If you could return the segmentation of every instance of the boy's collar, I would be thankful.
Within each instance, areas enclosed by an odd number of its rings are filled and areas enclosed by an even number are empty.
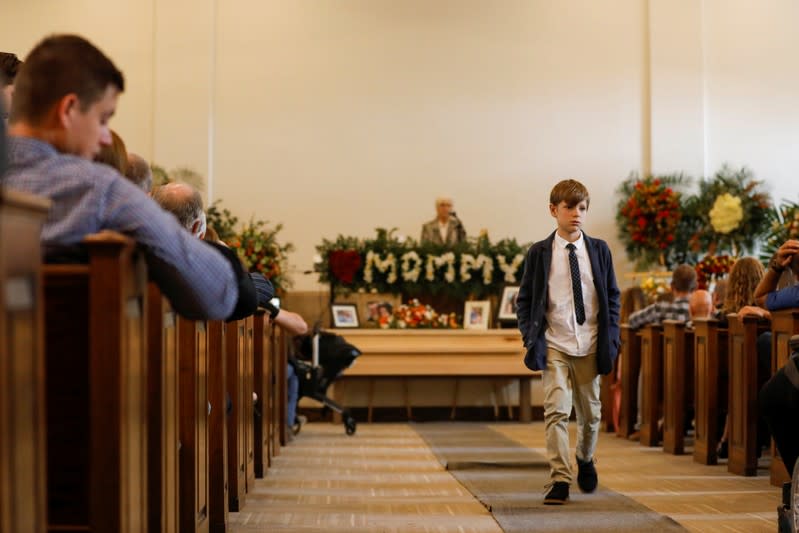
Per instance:
[[[554,239],[557,246],[561,248],[565,248],[570,242],[559,235],[556,229],[554,233]],[[581,229],[579,238],[570,244],[574,244],[576,249],[581,249],[585,241],[584,238],[584,234]]]

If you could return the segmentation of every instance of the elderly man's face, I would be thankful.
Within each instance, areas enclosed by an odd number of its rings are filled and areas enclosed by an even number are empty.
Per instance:
[[[438,201],[436,205],[437,216],[441,221],[448,219],[453,208],[453,201],[446,199]]]

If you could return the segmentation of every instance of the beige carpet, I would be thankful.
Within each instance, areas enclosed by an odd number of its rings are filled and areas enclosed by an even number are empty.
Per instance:
[[[543,455],[512,440],[482,424],[429,423],[412,426],[425,440],[441,463],[488,509],[506,533],[537,531],[612,531],[616,532],[667,531],[686,531],[671,518],[659,514],[623,495],[602,486],[600,469],[600,486],[593,494],[582,494],[574,483],[568,504],[561,506],[543,506],[544,487],[549,481],[549,467]]]

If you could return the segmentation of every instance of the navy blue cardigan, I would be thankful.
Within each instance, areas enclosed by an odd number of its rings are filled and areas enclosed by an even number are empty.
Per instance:
[[[521,285],[517,298],[517,311],[518,323],[527,351],[525,358],[525,365],[532,370],[546,370],[546,348],[545,332],[547,328],[546,315],[548,292],[548,282],[555,231],[548,238],[532,245],[527,254]],[[594,284],[598,299],[597,331],[597,369],[599,374],[605,375],[611,372],[620,344],[619,315],[620,311],[620,292],[616,282],[610,250],[605,241],[588,237],[584,232],[583,236],[593,272]]]

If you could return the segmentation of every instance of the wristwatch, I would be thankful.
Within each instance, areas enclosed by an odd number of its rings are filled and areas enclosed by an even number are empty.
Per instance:
[[[263,306],[269,313],[270,319],[273,320],[276,318],[280,311],[280,308],[271,303],[268,303]]]

